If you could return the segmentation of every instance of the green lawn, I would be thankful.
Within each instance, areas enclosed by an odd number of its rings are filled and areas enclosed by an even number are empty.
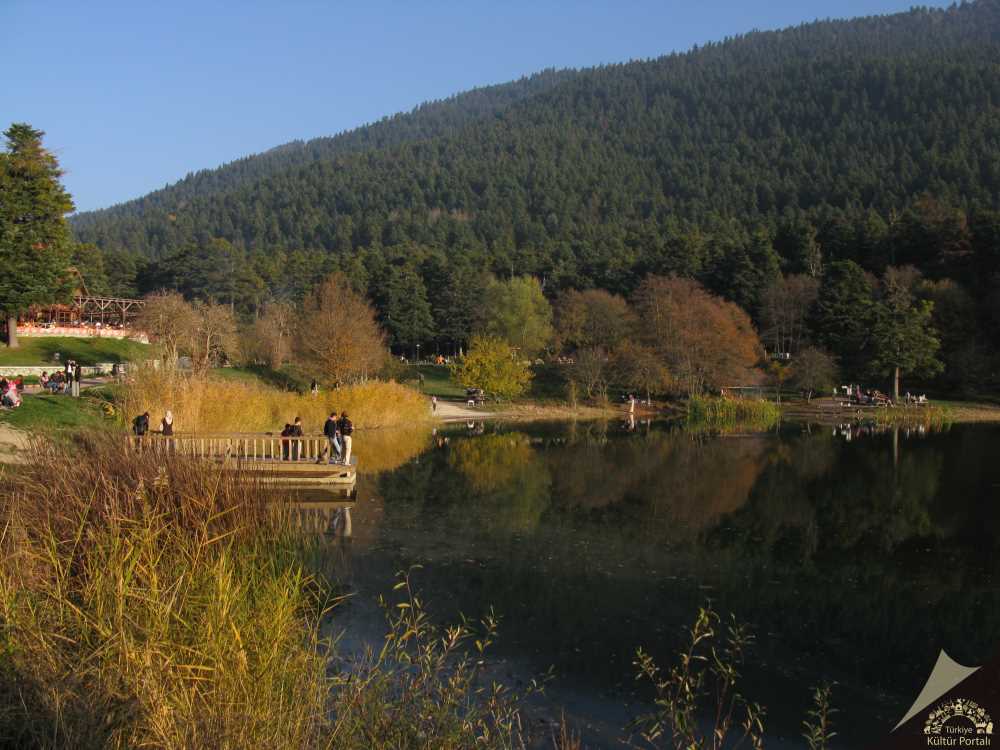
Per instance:
[[[112,421],[104,416],[100,406],[101,396],[96,389],[84,389],[81,398],[75,398],[65,395],[38,395],[30,394],[23,397],[22,406],[13,410],[6,409],[0,410],[0,421],[28,432],[40,432],[78,428],[106,427],[112,425]]]
[[[107,338],[38,337],[21,337],[19,341],[19,347],[15,349],[0,347],[0,366],[17,366],[21,365],[36,366],[55,365],[54,354],[59,352],[61,361],[72,359],[83,365],[92,365],[102,362],[142,361],[150,356],[150,346],[133,341]]]
[[[407,367],[406,384],[421,388],[423,393],[445,399],[466,399],[466,389],[451,378],[450,370],[447,366],[427,365],[412,365]],[[564,401],[566,397],[566,381],[561,367],[554,365],[533,366],[533,377],[527,393],[522,398],[534,401]],[[422,386],[419,379],[422,374],[423,378]]]
[[[452,380],[450,376],[450,370],[447,366],[433,365],[413,365],[407,367],[405,382],[409,385],[420,388],[423,393],[445,399],[465,399],[466,395],[465,388]],[[421,385],[419,376],[424,377]]]

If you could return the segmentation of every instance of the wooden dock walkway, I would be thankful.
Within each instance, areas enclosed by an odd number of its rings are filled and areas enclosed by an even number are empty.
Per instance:
[[[329,443],[325,436],[284,437],[267,433],[179,433],[172,436],[151,433],[141,437],[130,436],[130,443],[134,450],[146,450],[195,457],[222,463],[226,467],[250,472],[269,482],[303,485],[318,484],[353,484],[357,474],[357,457],[352,455],[350,465],[329,462]]]

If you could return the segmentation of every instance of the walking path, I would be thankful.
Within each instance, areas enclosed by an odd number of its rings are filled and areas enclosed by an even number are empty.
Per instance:
[[[438,419],[445,421],[464,421],[496,417],[497,415],[493,413],[468,408],[459,402],[445,401],[438,399],[437,406],[434,416]]]

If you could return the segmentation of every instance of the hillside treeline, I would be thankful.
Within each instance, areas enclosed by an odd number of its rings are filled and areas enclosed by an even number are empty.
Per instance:
[[[688,276],[748,311],[759,326],[763,293],[778,275],[805,274],[821,281],[830,265],[850,260],[878,278],[890,267],[913,266],[932,282],[949,278],[974,301],[973,328],[960,331],[971,345],[994,349],[1000,222],[1000,1],[984,0],[959,6],[849,21],[824,21],[778,32],[754,33],[659,59],[544,76],[460,96],[333,139],[290,146],[197,176],[138,201],[74,219],[77,238],[101,247],[91,265],[104,264],[108,290],[123,295],[173,287],[192,297],[214,297],[252,315],[269,300],[300,299],[323,277],[339,270],[373,300],[396,345],[454,346],[468,340],[468,316],[487,277],[536,276],[551,300],[567,289],[601,288],[628,298],[649,274]],[[426,307],[430,314],[403,314],[401,308]]]

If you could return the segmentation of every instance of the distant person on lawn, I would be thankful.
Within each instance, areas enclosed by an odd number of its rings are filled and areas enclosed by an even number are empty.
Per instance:
[[[12,380],[7,383],[6,389],[2,393],[2,405],[9,408],[16,408],[21,405],[21,401],[15,381]]]
[[[342,449],[337,413],[333,411],[324,424],[324,432],[329,444],[329,456],[328,463],[332,463],[339,462]]]
[[[82,368],[78,363],[74,363],[72,386],[72,394],[75,398],[80,396],[80,385],[82,377]]]

